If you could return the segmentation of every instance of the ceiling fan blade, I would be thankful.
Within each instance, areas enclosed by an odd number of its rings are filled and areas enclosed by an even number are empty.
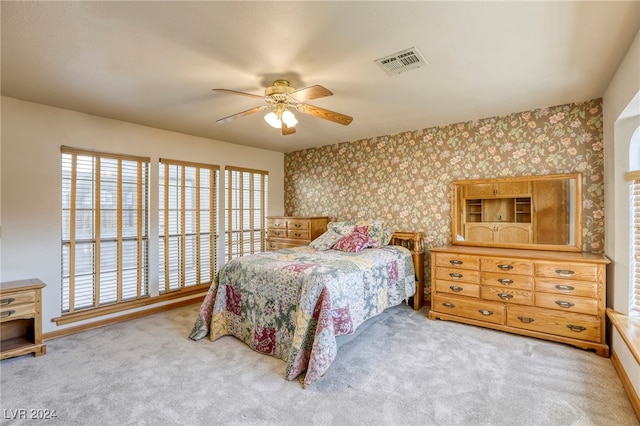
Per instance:
[[[335,122],[339,124],[348,125],[352,122],[353,118],[349,116],[314,106],[312,105],[306,104],[297,110],[303,113],[308,114],[320,118]]]
[[[334,95],[331,91],[322,86],[318,85],[314,85],[294,91],[289,96],[300,102],[305,102],[309,100],[325,97]]]
[[[230,116],[217,120],[216,123],[221,124],[226,123],[233,120],[258,112],[262,111],[268,108],[268,106],[264,105],[265,106],[260,106],[238,113],[234,114]]]
[[[256,99],[264,99],[264,96],[258,95],[242,92],[232,90],[224,89],[212,89],[212,91],[224,93],[234,94],[249,97]]]
[[[296,132],[296,131],[295,127],[289,127],[285,124],[287,123],[282,122],[281,133],[282,136],[284,136],[292,134]]]

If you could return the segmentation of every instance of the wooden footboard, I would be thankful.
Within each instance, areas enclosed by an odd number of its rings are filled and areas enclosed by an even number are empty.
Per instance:
[[[423,232],[395,232],[389,244],[402,246],[408,249],[412,252],[414,266],[416,278],[416,292],[413,298],[412,304],[414,309],[417,310],[423,306],[424,302],[424,243],[423,245],[424,236]]]

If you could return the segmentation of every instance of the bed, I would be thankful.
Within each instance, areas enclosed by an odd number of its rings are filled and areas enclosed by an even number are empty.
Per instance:
[[[258,352],[276,357],[287,362],[285,378],[289,380],[299,379],[305,388],[325,374],[337,354],[336,336],[351,334],[365,321],[381,313],[387,308],[413,299],[413,309],[419,309],[423,290],[422,273],[424,258],[421,232],[395,232],[389,244],[352,253],[331,249],[319,251],[309,246],[296,247],[235,258],[222,267],[204,299],[190,336],[194,341],[208,337],[212,341],[226,335],[233,335]]]

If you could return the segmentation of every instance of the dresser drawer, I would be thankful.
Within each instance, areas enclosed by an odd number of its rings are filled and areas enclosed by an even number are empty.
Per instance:
[[[480,261],[480,257],[471,255],[458,254],[440,253],[436,253],[436,264],[435,266],[452,268],[472,270],[479,270]]]
[[[481,298],[483,299],[517,304],[533,306],[533,292],[531,291],[516,289],[485,286],[481,286]]]
[[[268,237],[281,238],[286,238],[287,236],[287,230],[283,228],[283,229],[278,228],[274,229],[269,228],[267,233]]]
[[[536,293],[535,298],[535,306],[540,307],[564,311],[565,312],[573,312],[591,315],[597,315],[598,311],[598,304],[597,299],[586,298],[574,296],[546,293]]]
[[[504,304],[487,301],[451,296],[445,296],[437,294],[434,299],[433,309],[439,312],[496,324],[504,324],[505,320],[505,308]]]
[[[34,317],[36,312],[35,303],[28,303],[12,306],[5,306],[0,309],[0,322],[10,321],[17,318]]]
[[[287,238],[292,239],[298,239],[309,240],[309,231],[307,230],[293,230],[289,229],[287,232]]]
[[[19,304],[27,303],[31,303],[35,302],[36,298],[34,291],[22,291],[24,292],[19,292],[4,296],[0,300],[0,309],[4,309],[5,307],[12,306]]]
[[[272,251],[288,248],[297,247],[303,245],[307,245],[306,242],[297,243],[293,242],[272,241],[268,240],[267,243],[267,250]]]
[[[597,283],[593,282],[588,282],[574,281],[568,282],[565,280],[559,279],[535,278],[535,290],[539,292],[551,293],[585,297],[596,298],[598,293]]]
[[[601,321],[591,316],[576,314],[554,314],[553,312],[532,308],[522,308],[515,306],[509,306],[507,313],[507,325],[513,327],[578,339],[601,343]]]
[[[286,229],[287,225],[287,220],[285,219],[267,219],[267,227],[270,228],[277,229],[275,228],[282,229]]]
[[[307,220],[302,220],[291,219],[287,220],[287,227],[289,231],[294,230],[308,230],[309,228],[309,221]]]
[[[436,270],[436,279],[439,279],[453,281],[458,281],[472,283],[480,283],[479,278],[480,274],[478,271],[468,270],[464,270],[451,268],[437,267]]]
[[[597,281],[597,272],[598,268],[597,265],[577,265],[566,263],[568,264],[536,263],[535,268],[535,277],[544,277],[570,280],[591,281]]]
[[[435,282],[436,291],[444,293],[455,294],[478,298],[480,295],[480,287],[478,284],[474,284],[461,282],[454,282],[436,279]]]
[[[533,273],[533,262],[514,259],[488,258],[483,258],[481,262],[481,270],[489,272],[508,272],[509,274],[532,275]]]
[[[494,272],[481,272],[481,284],[495,286],[521,289],[526,290],[533,290],[533,277],[525,275],[517,275],[500,272],[496,273]]]

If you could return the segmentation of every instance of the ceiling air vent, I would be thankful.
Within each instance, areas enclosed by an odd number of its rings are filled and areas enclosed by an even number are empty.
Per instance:
[[[413,47],[373,61],[376,63],[389,75],[394,75],[424,66],[428,65],[428,63],[416,48]]]

